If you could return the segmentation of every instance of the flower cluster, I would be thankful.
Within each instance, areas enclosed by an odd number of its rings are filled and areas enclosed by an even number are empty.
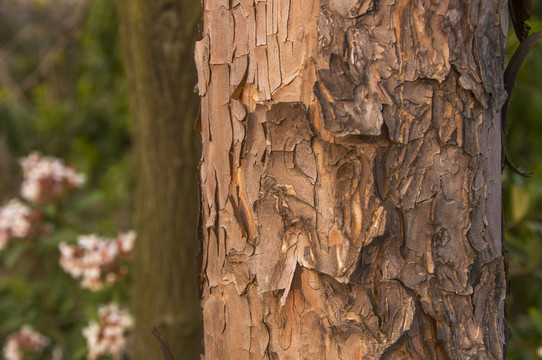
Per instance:
[[[133,319],[126,311],[121,310],[115,303],[99,307],[99,318],[98,322],[91,322],[88,326],[83,329],[83,334],[86,339],[88,349],[89,349],[88,359],[93,360],[102,355],[108,354],[117,360],[126,351],[127,341],[124,333],[132,328],[134,323]]]
[[[116,239],[111,239],[101,238],[93,234],[78,237],[78,245],[69,245],[63,242],[58,246],[61,254],[60,263],[61,267],[74,278],[82,278],[82,286],[95,291],[103,288],[104,282],[110,285],[126,275],[127,269],[122,261],[127,259],[131,253],[135,237],[135,232],[131,231],[126,233],[120,233]]]
[[[71,190],[82,185],[85,180],[85,176],[66,166],[61,160],[34,152],[20,160],[24,177],[19,194],[33,207],[30,207],[15,198],[0,208],[0,251],[13,239],[36,238],[48,231],[48,224],[42,221],[42,213],[32,208],[59,200]],[[82,286],[96,291],[107,285],[111,285],[127,275],[128,269],[125,261],[130,258],[136,236],[134,231],[118,234],[114,239],[103,238],[93,234],[79,237],[76,245],[60,244],[60,266],[73,277],[82,280]],[[108,355],[119,359],[125,351],[127,343],[125,332],[133,326],[133,319],[126,311],[122,310],[115,304],[99,307],[99,321],[90,323],[83,331],[89,350],[88,358],[92,360],[102,355]],[[53,360],[61,360],[63,355],[60,347],[53,347],[50,339],[25,325],[19,331],[12,334],[7,338],[2,351],[4,360],[20,360],[32,358],[45,358]]]
[[[35,331],[29,326],[25,325],[17,332],[12,334],[8,337],[3,349],[3,355],[6,360],[22,360],[25,358],[25,354],[33,353],[34,354],[41,353],[50,344],[50,340],[43,335]],[[52,359],[56,360],[60,360],[62,356],[60,349],[54,349]]]
[[[55,201],[60,198],[73,188],[81,186],[85,181],[85,176],[75,172],[71,167],[66,167],[62,161],[54,157],[44,156],[37,152],[32,152],[29,156],[20,159],[20,164],[23,170],[24,180],[21,186],[21,196],[26,199],[34,203],[41,203]]]
[[[4,248],[10,239],[16,238],[21,239],[31,237],[37,235],[41,216],[39,212],[33,210],[16,199],[12,199],[5,206],[0,208],[0,251]]]

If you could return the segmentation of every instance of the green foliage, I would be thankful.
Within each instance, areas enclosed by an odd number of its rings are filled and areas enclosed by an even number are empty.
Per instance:
[[[508,311],[512,320],[509,325],[512,333],[507,359],[539,359],[542,348],[542,164],[539,160],[542,155],[542,44],[538,43],[528,57],[522,69],[512,97],[509,117],[508,152],[515,163],[535,173],[531,179],[521,178],[509,170],[505,171],[503,178],[503,203],[506,226],[505,247],[509,264],[510,295],[508,299]],[[542,30],[542,4],[534,1],[536,17],[530,23],[532,28],[531,32]],[[509,39],[511,54],[518,45],[512,30]]]
[[[110,0],[85,0],[73,2],[46,1],[18,3],[14,0],[6,0],[0,7],[0,63],[13,79],[12,87],[0,82],[0,140],[6,140],[14,160],[34,150],[61,158],[88,177],[84,188],[74,192],[60,204],[43,208],[45,216],[54,223],[54,231],[36,241],[12,243],[0,253],[0,348],[9,334],[28,324],[50,338],[64,349],[64,359],[85,359],[87,354],[86,344],[80,330],[95,318],[98,305],[114,301],[124,306],[128,305],[129,281],[98,292],[87,291],[60,268],[58,244],[62,242],[74,243],[78,235],[92,233],[114,236],[120,231],[130,229],[134,186],[127,93],[122,66],[114,2]],[[12,178],[20,179],[20,173],[14,172]],[[12,188],[12,195],[16,195],[18,188]]]

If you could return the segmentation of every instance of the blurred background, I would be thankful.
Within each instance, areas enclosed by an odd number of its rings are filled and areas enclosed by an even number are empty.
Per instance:
[[[509,326],[512,334],[510,341],[507,359],[542,359],[542,161],[542,86],[542,42],[539,42],[525,61],[511,99],[507,143],[509,155],[517,163],[535,174],[530,178],[524,178],[507,169],[503,172],[503,208],[506,225],[505,246],[509,267],[508,273],[510,292],[508,299]],[[529,23],[533,32],[542,30],[542,2],[533,0],[534,16]],[[511,28],[506,46],[510,56],[517,47],[518,42]]]
[[[132,229],[134,178],[127,90],[122,64],[115,5],[112,0],[0,0],[0,206],[18,195],[23,176],[18,159],[36,150],[63,160],[87,178],[85,184],[54,203],[36,206],[51,227],[41,235],[39,242],[13,242],[0,251],[0,346],[4,347],[10,336],[27,324],[44,335],[62,351],[65,359],[85,359],[89,353],[82,330],[98,318],[98,306],[111,301],[129,307],[130,276],[100,291],[85,289],[59,266],[59,243],[74,244],[79,235],[92,233],[114,238],[118,233]],[[542,161],[542,83],[542,42],[527,57],[512,98],[509,119],[508,150],[513,162],[535,173],[527,180],[505,169],[503,176],[503,195],[510,288],[508,307],[512,335],[507,359],[542,359]],[[535,1],[535,16],[530,22],[532,32],[542,30],[542,4]],[[507,45],[510,55],[519,44],[511,30]]]
[[[27,324],[47,337],[64,352],[64,359],[86,359],[88,348],[81,330],[98,317],[97,310],[100,305],[111,302],[129,306],[130,278],[100,291],[91,291],[81,287],[80,283],[59,267],[59,244],[63,242],[74,244],[79,235],[92,233],[114,238],[119,231],[131,230],[132,224],[134,181],[127,91],[121,60],[115,2],[110,0],[0,0],[0,207],[17,195],[23,178],[18,159],[35,150],[59,158],[86,176],[85,185],[68,193],[60,202],[38,206],[52,229],[36,242],[11,241],[0,253],[0,349],[5,346],[8,336]],[[25,352],[24,359],[31,358],[32,354]]]

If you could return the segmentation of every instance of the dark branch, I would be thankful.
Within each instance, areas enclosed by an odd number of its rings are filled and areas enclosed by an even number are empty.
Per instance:
[[[159,343],[161,348],[164,360],[175,360],[172,354],[169,346],[167,342],[160,334],[156,327],[153,327],[152,332],[153,335],[155,336]]]
[[[542,36],[542,31],[539,31],[530,35],[522,41],[517,49],[514,53],[504,73],[504,87],[508,94],[507,99],[501,111],[502,143],[502,151],[503,167],[505,165],[509,166],[512,170],[520,175],[527,177],[531,177],[532,173],[520,167],[518,167],[509,159],[506,148],[506,136],[508,128],[508,123],[507,116],[509,104],[512,92],[516,83],[520,70],[527,56],[537,42]]]

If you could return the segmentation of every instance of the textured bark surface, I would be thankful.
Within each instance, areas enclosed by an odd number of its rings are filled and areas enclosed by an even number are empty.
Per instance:
[[[205,0],[203,38],[196,44],[203,150],[200,172],[202,188],[202,277],[205,359],[503,359],[506,340],[504,313],[506,283],[501,238],[500,126],[499,112],[506,97],[503,87],[504,41],[508,26],[506,0],[364,0],[360,1],[318,0]]]
[[[200,5],[198,1],[134,0],[117,0],[124,59],[129,89],[135,152],[137,185],[135,227],[138,235],[135,247],[133,266],[134,286],[132,296],[136,322],[130,359],[161,359],[160,345],[150,332],[155,326],[170,345],[172,352],[177,359],[199,359],[202,333],[195,258],[197,251],[196,229],[197,213],[197,159],[199,155],[199,142],[192,128],[197,114],[197,97],[193,92],[196,77],[192,51],[200,14]]]

